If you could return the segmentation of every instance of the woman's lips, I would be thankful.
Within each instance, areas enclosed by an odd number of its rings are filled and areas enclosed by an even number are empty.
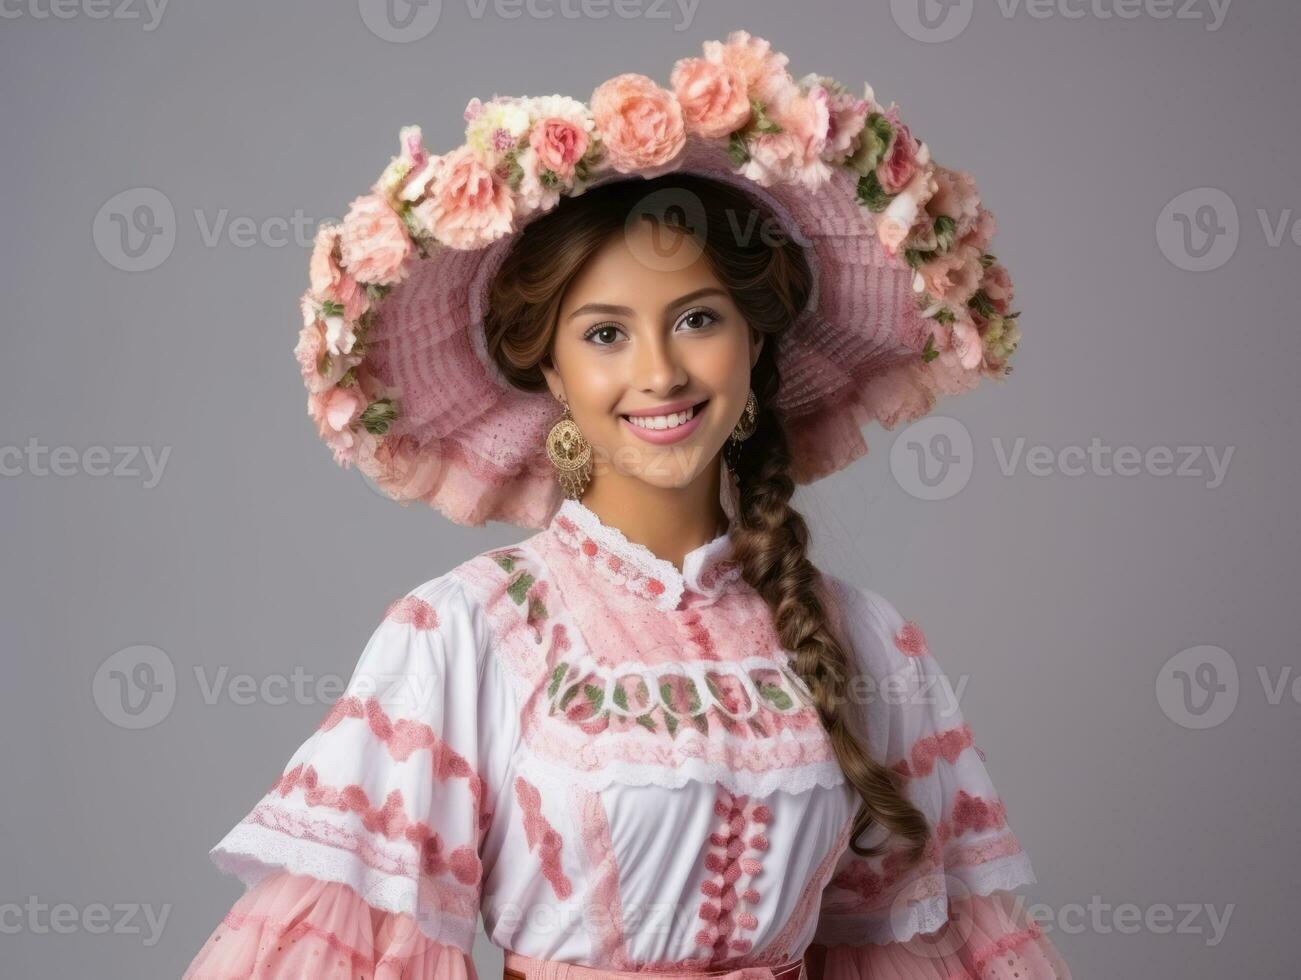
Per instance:
[[[688,437],[698,427],[704,411],[708,404],[708,400],[694,405],[692,418],[686,422],[673,428],[659,429],[650,429],[639,426],[629,421],[626,416],[620,416],[622,424],[629,430],[644,441],[657,445],[663,445],[675,443]]]

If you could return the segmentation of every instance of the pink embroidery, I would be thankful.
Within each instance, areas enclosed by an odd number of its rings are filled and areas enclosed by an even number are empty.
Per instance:
[[[383,847],[382,842],[350,832],[327,820],[313,820],[297,810],[291,810],[264,802],[256,807],[241,823],[252,826],[260,826],[298,841],[305,841],[343,851],[367,867],[390,876],[418,880],[418,903],[421,908],[445,912],[473,922],[479,914],[479,895],[476,876],[475,887],[462,889],[446,879],[434,883],[420,877],[422,870],[419,865]],[[461,876],[454,874],[454,879],[460,882]]]
[[[603,549],[593,538],[582,532],[576,523],[567,517],[558,514],[555,519],[554,529],[556,538],[572,552],[584,556],[591,567],[606,579],[622,585],[635,595],[653,599],[665,593],[665,586],[662,581],[645,573],[632,562],[622,560],[607,549]]]
[[[572,892],[572,884],[562,870],[561,863],[562,837],[546,820],[542,813],[540,791],[518,775],[515,782],[516,795],[522,811],[527,843],[530,851],[539,850],[543,873],[558,898],[567,899]]]
[[[399,623],[412,625],[417,630],[424,631],[436,629],[440,623],[436,610],[428,603],[416,596],[408,595],[391,603],[387,609],[384,618]]]
[[[1002,826],[1006,823],[1006,814],[1004,805],[1000,800],[988,801],[959,789],[953,807],[952,833],[957,836],[969,830],[981,831]]]
[[[757,918],[747,907],[759,903],[761,895],[753,886],[753,881],[762,872],[762,857],[769,847],[768,837],[756,825],[768,824],[772,818],[771,809],[762,803],[751,807],[749,797],[732,794],[720,786],[714,806],[715,814],[723,820],[719,828],[708,837],[714,850],[706,856],[704,864],[716,877],[701,883],[701,891],[709,900],[701,903],[699,915],[705,924],[696,935],[696,944],[714,949],[712,959],[726,960],[731,953],[745,955],[754,945],[751,938],[734,938],[738,930],[755,931],[759,924]]]
[[[441,838],[424,822],[411,820],[405,812],[403,796],[397,788],[390,792],[381,808],[373,806],[363,788],[355,783],[341,788],[321,784],[315,767],[299,764],[283,775],[276,788],[281,797],[286,797],[296,788],[301,788],[308,807],[324,807],[358,814],[365,829],[391,840],[404,839],[416,846],[420,854],[422,871],[433,876],[448,869],[464,884],[477,884],[480,873],[479,860],[471,849],[469,861],[464,854],[458,854],[454,863],[444,859]]]
[[[916,657],[925,656],[929,652],[927,643],[923,632],[918,624],[910,620],[904,622],[894,638],[895,644],[899,650],[909,656]]]
[[[592,941],[594,962],[608,963],[613,970],[626,971],[633,969],[627,952],[620,889],[620,871],[613,845],[607,814],[599,794],[581,789],[575,794],[574,803],[591,873],[590,899],[583,901],[584,915],[589,917],[588,931]]]
[[[932,773],[936,759],[941,757],[951,764],[955,762],[963,750],[973,745],[973,735],[968,723],[964,723],[962,726],[921,738],[915,743],[908,757],[897,762],[892,768],[905,777],[912,778],[925,776]]]
[[[1007,934],[973,954],[977,976],[984,976],[986,967],[993,958],[1005,955],[1028,941],[1040,938],[1042,934],[1042,928],[1031,918],[1025,928],[1013,933]]]
[[[413,753],[426,748],[431,751],[433,774],[440,781],[456,778],[466,778],[475,802],[480,835],[485,831],[491,816],[488,804],[488,788],[466,759],[445,743],[429,725],[406,719],[393,720],[387,715],[378,699],[373,697],[363,704],[358,697],[347,696],[335,703],[320,726],[320,731],[329,731],[347,718],[358,719],[365,718],[372,733],[385,747],[391,757],[400,762],[408,759]]]

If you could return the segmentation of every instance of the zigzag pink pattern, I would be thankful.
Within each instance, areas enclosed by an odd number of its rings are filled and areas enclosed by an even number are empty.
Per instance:
[[[486,785],[466,759],[445,743],[429,725],[407,719],[391,720],[376,697],[372,697],[363,703],[359,697],[349,696],[337,700],[319,727],[320,731],[329,731],[347,718],[366,719],[370,730],[396,761],[404,761],[417,751],[427,748],[431,751],[434,776],[442,782],[454,777],[467,779],[478,810],[478,826],[482,833],[492,817],[487,808]]]
[[[561,863],[562,837],[546,820],[541,810],[541,795],[536,786],[517,776],[515,783],[516,794],[523,812],[524,827],[529,850],[539,849],[543,873],[557,897],[563,900],[572,895],[572,884],[562,870]]]
[[[480,863],[474,848],[460,847],[444,858],[441,838],[425,822],[412,820],[406,813],[402,794],[396,788],[388,794],[382,807],[373,806],[365,790],[354,783],[341,788],[322,784],[314,767],[300,764],[284,774],[273,789],[285,798],[296,788],[301,788],[308,807],[322,807],[359,814],[364,829],[390,840],[404,839],[415,846],[419,852],[421,867],[426,874],[435,875],[449,869],[462,884],[473,885],[478,883],[480,876]]]
[[[933,771],[936,760],[941,757],[951,764],[955,762],[962,751],[974,744],[972,730],[965,722],[962,726],[921,738],[916,742],[906,758],[902,759],[891,767],[895,771],[908,778],[921,777],[929,774]]]

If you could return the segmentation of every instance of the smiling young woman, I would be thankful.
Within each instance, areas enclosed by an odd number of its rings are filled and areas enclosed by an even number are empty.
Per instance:
[[[348,689],[260,803],[212,851],[248,888],[191,966],[188,977],[475,977],[471,949],[480,913],[510,977],[771,980],[1062,980],[1071,974],[1012,890],[1036,881],[954,693],[918,626],[877,592],[815,568],[794,491],[862,456],[868,419],[891,426],[1005,368],[1017,337],[1009,279],[987,250],[994,227],[966,175],[936,166],[896,113],[819,75],[796,81],[766,41],[739,32],[676,64],[671,92],[640,75],[620,75],[597,88],[590,107],[558,96],[470,103],[465,146],[436,158],[413,127],[374,189],[317,238],[298,354],[318,431],[343,465],[355,464],[398,500],[423,500],[463,525],[506,519],[537,533],[466,560],[393,601],[366,647]]]

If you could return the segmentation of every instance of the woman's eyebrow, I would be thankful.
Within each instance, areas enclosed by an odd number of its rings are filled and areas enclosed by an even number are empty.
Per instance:
[[[597,303],[587,303],[569,314],[570,319],[587,314],[598,314],[632,316],[635,311],[625,306]],[[665,311],[669,312],[696,299],[712,294],[725,295],[725,291],[717,287],[705,287],[682,296],[666,305]]]

